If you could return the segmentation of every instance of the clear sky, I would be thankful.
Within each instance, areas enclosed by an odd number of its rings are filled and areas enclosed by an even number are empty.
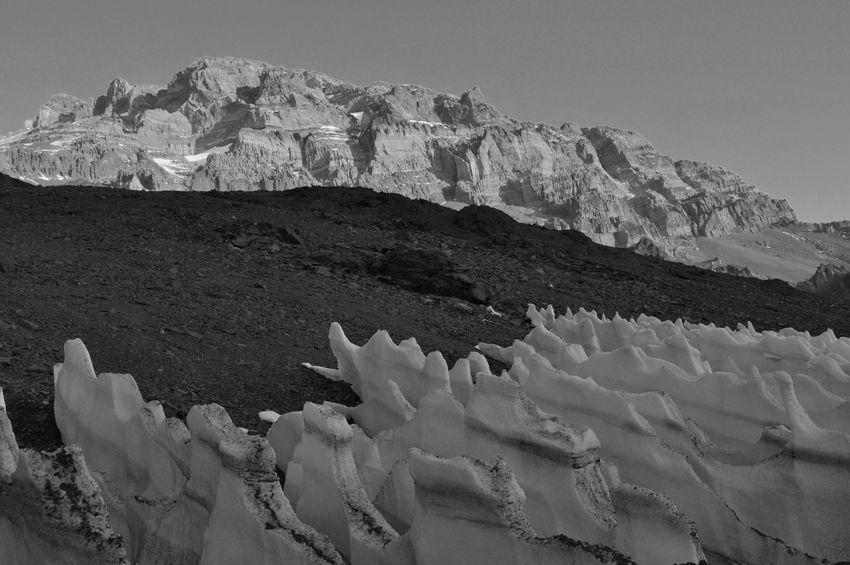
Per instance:
[[[735,171],[763,191],[789,201],[804,221],[850,220],[850,1],[846,0],[346,0],[64,0],[9,0],[0,18],[0,132],[15,130],[57,91],[87,99],[103,93],[116,75],[135,83],[165,84],[175,73],[203,55],[246,57],[286,67],[311,69],[361,85],[377,81],[420,84],[436,90],[458,94],[476,85],[490,102],[512,118],[560,125],[567,120],[585,126],[605,124],[642,133],[659,151],[674,157],[706,161]]]

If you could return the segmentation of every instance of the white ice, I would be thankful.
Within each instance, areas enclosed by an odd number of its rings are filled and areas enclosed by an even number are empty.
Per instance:
[[[166,419],[159,402],[144,402],[131,375],[96,374],[81,340],[66,342],[64,363],[55,366],[55,418],[67,447],[53,455],[18,449],[0,390],[0,553],[9,563],[316,563],[385,564],[640,563],[657,564],[689,562],[811,564],[850,560],[850,361],[850,340],[829,332],[816,336],[788,329],[758,332],[749,324],[732,329],[647,317],[610,319],[584,310],[562,314],[529,306],[528,315],[535,329],[513,344],[484,344],[450,368],[439,351],[425,355],[412,337],[397,344],[382,330],[361,347],[349,342],[338,323],[328,333],[338,368],[305,366],[330,379],[345,381],[363,400],[358,406],[306,403],[302,411],[281,414],[269,409],[259,415],[272,426],[264,439],[235,426],[220,405],[194,406],[185,421]],[[48,500],[23,493],[46,492],[64,480],[85,486],[81,499]],[[100,561],[91,559],[92,539],[112,546]],[[494,376],[483,353],[512,367]]]

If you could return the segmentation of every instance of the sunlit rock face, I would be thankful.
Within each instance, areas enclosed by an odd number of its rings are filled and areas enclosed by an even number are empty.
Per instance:
[[[362,87],[312,71],[294,70],[245,59],[204,57],[177,73],[166,86],[134,85],[120,78],[113,80],[105,94],[85,102],[69,95],[55,95],[23,131],[0,140],[0,171],[37,184],[89,184],[146,190],[284,190],[305,186],[359,186],[433,201],[515,205],[542,211],[608,245],[633,246],[643,238],[714,236],[741,231],[755,231],[797,218],[786,202],[762,194],[733,172],[698,161],[671,161],[637,133],[604,126],[581,128],[569,122],[560,126],[518,121],[501,114],[476,87],[459,96],[436,92],[418,85],[395,85],[379,82]]]
[[[795,288],[809,292],[819,294],[831,300],[850,300],[850,276],[846,269],[829,263],[822,263],[810,278],[795,285]]]
[[[47,455],[18,449],[4,407],[0,406],[0,553],[8,563],[319,563],[384,564],[643,563],[825,564],[850,560],[850,375],[850,339],[827,332],[818,336],[796,331],[758,332],[750,325],[734,330],[647,317],[607,319],[583,310],[561,314],[529,305],[528,316],[535,329],[513,344],[483,344],[450,367],[440,352],[423,353],[413,338],[395,344],[386,332],[378,332],[362,347],[349,342],[339,324],[331,324],[329,337],[337,368],[303,365],[322,376],[350,384],[363,401],[357,406],[306,403],[301,411],[280,415],[270,410],[259,415],[272,425],[265,439],[239,430],[219,405],[194,406],[185,421],[166,419],[158,402],[144,402],[131,375],[96,374],[82,341],[67,341],[64,363],[55,366],[57,424],[68,447]],[[511,370],[493,375],[487,357],[509,364]]]
[[[688,185],[693,188],[715,191],[729,191],[743,193],[753,190],[754,186],[748,184],[741,176],[717,166],[698,161],[681,160],[674,163],[677,175]]]
[[[582,132],[592,143],[602,165],[613,178],[640,192],[650,189],[668,198],[681,199],[689,194],[689,186],[678,176],[672,159],[657,152],[644,137],[632,131],[627,131],[605,126],[583,128]]]
[[[70,123],[79,120],[83,120],[92,116],[93,108],[92,101],[84,101],[71,95],[59,93],[55,95],[44,105],[39,110],[36,116],[32,121],[32,126],[38,128],[45,128],[57,124]]]

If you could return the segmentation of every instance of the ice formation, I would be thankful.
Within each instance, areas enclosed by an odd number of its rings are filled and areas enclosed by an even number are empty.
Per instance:
[[[75,445],[62,448],[50,454],[18,448],[6,411],[2,391],[0,389],[0,562],[9,564],[84,565],[126,565],[128,561],[123,542],[114,532],[98,486],[87,467],[80,447]]]
[[[481,351],[512,364],[511,374],[542,410],[591,427],[602,442],[601,456],[616,462],[623,479],[666,493],[695,524],[707,556],[716,555],[737,562],[798,562],[809,555],[836,561],[850,557],[850,444],[847,391],[849,363],[838,351],[849,353],[850,339],[837,339],[830,331],[815,337],[791,330],[759,333],[750,326],[733,331],[712,326],[665,322],[645,316],[627,322],[618,316],[611,320],[583,311],[555,318],[552,308],[527,312],[536,327],[525,339],[507,348],[481,343]],[[559,370],[558,343],[578,339],[589,357],[575,362],[572,372]],[[712,372],[714,365],[725,370]]]
[[[85,480],[90,507],[102,513],[92,514],[72,499],[70,508],[53,511],[45,504],[44,515],[59,521],[56,534],[44,535],[36,522],[26,521],[15,530],[5,525],[0,538],[0,554],[33,538],[33,543],[17,549],[20,557],[3,563],[96,563],[82,559],[31,560],[25,556],[44,539],[61,541],[93,525],[89,515],[107,517],[101,538],[116,539],[129,564],[217,564],[344,563],[329,539],[299,520],[283,493],[275,468],[275,453],[265,439],[238,431],[220,405],[194,406],[184,423],[174,418],[166,419],[159,402],[144,403],[132,375],[102,374],[97,377],[88,353],[80,339],[66,342],[64,363],[54,366],[56,423],[68,448],[47,456],[56,459],[65,450],[75,450],[78,489]],[[14,515],[23,504],[10,497],[10,488],[0,506]],[[77,536],[87,540],[92,537],[86,529]],[[104,559],[102,563],[117,563],[126,561]],[[26,481],[15,476],[11,484]],[[70,497],[77,490],[66,488]],[[108,538],[112,531],[121,538]],[[21,529],[26,535],[14,535]]]
[[[185,421],[166,419],[159,402],[144,402],[131,375],[95,374],[88,352],[79,339],[66,342],[64,363],[55,366],[55,416],[66,446],[51,455],[18,449],[0,394],[0,554],[4,563],[257,564],[297,563],[404,564],[591,563],[833,563],[850,560],[850,339],[794,331],[758,332],[750,325],[733,330],[641,316],[636,320],[608,319],[583,311],[556,316],[554,310],[528,307],[534,328],[523,340],[507,345],[484,344],[450,368],[438,351],[425,356],[413,338],[396,344],[381,330],[362,347],[350,343],[336,322],[328,333],[338,368],[305,366],[328,378],[348,382],[363,401],[359,406],[305,403],[303,410],[280,415],[268,409],[259,415],[272,426],[264,439],[241,432],[218,405],[194,406]],[[494,375],[486,357],[507,363],[511,370]]]

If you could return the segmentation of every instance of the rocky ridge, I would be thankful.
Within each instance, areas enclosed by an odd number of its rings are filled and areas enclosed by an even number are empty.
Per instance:
[[[831,300],[842,300],[846,301],[850,300],[850,273],[845,267],[828,263],[824,263],[819,266],[814,274],[808,280],[799,282],[795,286],[797,289],[821,295]]]
[[[417,85],[396,85],[380,82],[362,87],[312,71],[287,69],[264,63],[232,58],[203,58],[177,73],[166,86],[136,85],[115,78],[104,95],[84,101],[62,93],[52,98],[22,132],[0,140],[0,171],[35,184],[82,184],[149,190],[235,191],[284,190],[305,186],[359,186],[437,202],[522,206],[564,221],[551,223],[583,231],[598,243],[628,248],[646,237],[656,241],[757,231],[798,220],[785,200],[772,199],[729,170],[697,161],[676,161],[656,151],[641,134],[605,126],[581,127],[568,122],[559,127],[510,119],[488,103],[476,87],[459,96],[439,93]]]

